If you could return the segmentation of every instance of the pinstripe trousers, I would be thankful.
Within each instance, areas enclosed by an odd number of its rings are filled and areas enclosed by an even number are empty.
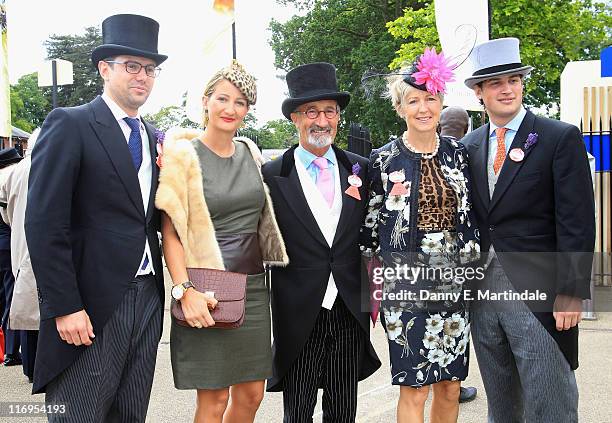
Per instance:
[[[48,421],[81,423],[98,422],[144,422],[148,407],[154,372],[161,325],[161,304],[155,284],[155,279],[153,275],[136,278],[127,291],[122,302],[107,322],[102,330],[95,331],[96,336],[91,346],[87,347],[75,362],[47,386],[45,401],[47,405],[65,404],[66,415],[48,414]]]
[[[575,376],[563,354],[552,337],[522,301],[489,302],[479,301],[473,304],[472,325],[472,339],[485,389],[487,395],[489,423],[578,423],[578,392]],[[482,289],[500,292],[514,289],[498,261],[494,259],[488,269]]]
[[[338,296],[331,310],[321,309],[311,333],[304,347],[283,379],[284,423],[311,422],[316,404],[318,386],[323,388],[322,406],[324,423],[345,423],[354,422],[356,413],[359,370],[365,337],[358,323],[339,296]]]

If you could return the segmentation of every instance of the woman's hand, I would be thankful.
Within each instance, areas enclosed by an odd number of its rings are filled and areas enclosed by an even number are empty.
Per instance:
[[[183,298],[181,298],[180,303],[185,319],[189,325],[196,328],[209,327],[214,325],[215,323],[210,314],[209,309],[214,309],[217,304],[217,300],[205,294],[198,291],[193,288],[190,288],[185,291]]]

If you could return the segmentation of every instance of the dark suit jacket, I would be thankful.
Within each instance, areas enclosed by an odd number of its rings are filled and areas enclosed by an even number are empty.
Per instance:
[[[321,308],[330,273],[333,272],[339,295],[364,331],[366,340],[360,366],[360,380],[369,376],[381,365],[369,339],[369,314],[361,311],[360,253],[358,243],[359,233],[368,199],[365,184],[359,189],[361,202],[343,193],[348,187],[348,177],[355,162],[362,166],[359,176],[365,182],[368,159],[333,147],[338,161],[343,204],[333,244],[330,248],[318,226],[304,195],[294,163],[294,146],[277,159],[264,165],[262,172],[273,201],[277,220],[285,243],[290,262],[287,267],[273,267],[272,272],[272,308],[274,339],[274,376],[268,383],[268,391],[279,391],[283,389],[282,380],[309,337]]]
[[[526,303],[557,342],[573,369],[578,367],[578,327],[565,331],[557,331],[552,313],[552,305],[558,293],[583,298],[590,298],[590,276],[595,237],[595,222],[593,189],[586,151],[581,134],[577,127],[555,120],[539,117],[528,111],[511,145],[511,149],[522,147],[525,151],[523,160],[516,162],[507,157],[502,167],[491,201],[489,195],[487,169],[489,124],[482,126],[462,139],[468,150],[473,184],[475,188],[474,205],[481,238],[481,252],[488,253],[491,242],[506,274],[517,291],[540,289],[547,294],[547,301]],[[538,135],[536,144],[525,150],[523,146],[530,132]]]
[[[155,164],[156,139],[153,127],[145,123],[149,140],[152,163],[152,180],[148,211],[145,216],[138,179],[124,135],[110,110],[100,96],[90,103],[79,107],[54,109],[46,118],[32,155],[25,226],[28,247],[38,287],[41,321],[35,370],[33,393],[44,391],[46,385],[72,363],[88,347],[70,345],[60,339],[54,318],[85,309],[92,322],[94,333],[98,334],[121,300],[134,277],[141,261],[146,238],[149,242],[160,297],[163,305],[163,273],[158,235],[160,216],[154,205],[159,170]]]

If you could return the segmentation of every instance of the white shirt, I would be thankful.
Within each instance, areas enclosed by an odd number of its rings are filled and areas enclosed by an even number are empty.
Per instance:
[[[140,119],[140,131],[142,142],[142,162],[138,172],[138,177],[145,216],[147,212],[150,196],[152,177],[152,163],[147,132],[139,114],[135,118]],[[131,131],[131,129],[124,119],[126,117],[131,117],[115,102],[110,97],[106,92],[101,96],[111,111],[123,133],[127,144]],[[145,237],[145,242],[142,259],[135,274],[136,276],[140,275],[155,274],[152,263],[150,247],[147,239]],[[146,257],[148,260],[147,266],[143,267]]]

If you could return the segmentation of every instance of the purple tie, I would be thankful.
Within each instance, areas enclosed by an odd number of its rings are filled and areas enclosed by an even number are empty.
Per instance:
[[[334,198],[334,186],[333,181],[332,174],[328,166],[328,160],[324,157],[319,157],[312,162],[319,168],[318,177],[317,175],[316,185],[319,190],[328,204],[329,207],[331,208]]]

